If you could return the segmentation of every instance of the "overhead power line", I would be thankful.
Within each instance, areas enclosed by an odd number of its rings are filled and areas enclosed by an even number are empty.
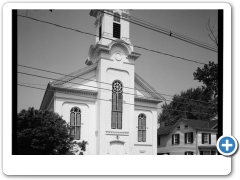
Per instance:
[[[214,52],[218,52],[218,48],[216,47],[192,38],[185,36],[170,30],[163,28],[160,27],[144,21],[137,18],[134,19],[138,19],[139,20],[129,19],[118,17],[121,19],[125,21],[127,21],[131,23],[145,28],[150,30],[164,34],[169,36],[186,42],[203,48]],[[99,10],[97,11],[99,11],[109,15],[114,16],[114,15],[105,11]],[[131,16],[131,18],[134,18],[134,17]]]
[[[52,78],[42,76],[31,74],[20,72],[17,73],[22,74],[36,77],[41,78],[53,80],[57,80],[58,81],[72,84],[79,85],[80,85],[93,88],[98,89],[109,91],[113,92],[112,91],[112,90],[104,88],[97,87],[83,84],[79,83],[76,83],[65,81],[60,80]],[[143,97],[132,93],[123,92],[123,94],[133,95],[139,97]],[[186,103],[178,102],[176,103],[182,104],[189,105],[189,103]],[[164,99],[166,100],[161,100],[164,101],[174,101],[172,100],[168,100]],[[146,97],[147,98],[151,98],[153,97],[144,96],[144,97]],[[29,82],[28,84],[30,84]],[[32,85],[34,85],[33,83]]]
[[[82,97],[89,98],[97,100],[108,101],[108,102],[111,101],[106,99],[96,98],[92,97],[83,95],[72,94],[65,92],[60,91],[62,92],[60,93],[66,94],[78,96]],[[172,109],[167,108],[169,109],[166,110],[175,111],[187,113],[197,114],[212,115],[214,116],[215,114],[202,113],[196,112],[184,111]],[[30,88],[42,90],[53,91],[53,92],[56,91],[58,90],[47,89],[44,89],[31,86],[21,85],[22,84],[17,84],[17,85]],[[124,104],[135,105],[135,104],[124,102]],[[143,107],[147,107],[148,106],[140,105]],[[164,109],[162,108],[155,108],[158,109]]]
[[[23,67],[37,70],[45,72],[49,72],[50,73],[61,75],[69,77],[75,77],[73,76],[64,74],[56,72],[45,70],[37,68],[21,65],[17,65]],[[137,90],[141,92],[146,92],[150,94],[157,94],[163,96],[174,97],[176,97],[171,95],[155,92],[150,92],[145,90],[141,90],[134,88],[132,88],[124,86],[122,87],[129,89]],[[202,103],[204,103],[216,105],[217,104],[209,102],[198,100],[196,100],[188,98],[178,97],[179,99],[183,99],[197,102]],[[88,78],[77,77],[77,79],[89,80],[90,81],[101,83],[109,85],[113,85],[109,83],[108,83],[95,80],[90,80],[92,79]],[[27,75],[30,75],[42,78],[46,78],[48,79],[60,81],[62,80],[46,77],[30,74],[25,73],[21,72],[17,72],[19,73]],[[94,87],[92,88],[97,88],[99,87],[92,86],[76,83],[72,83],[73,84],[81,85],[85,86]],[[66,82],[68,81],[62,81],[62,82]],[[103,89],[106,90],[110,90],[108,89]],[[171,100],[166,100],[169,101],[173,101]],[[68,82],[69,83],[70,83],[72,82]],[[133,95],[135,95],[134,93]],[[149,98],[151,98],[150,96]]]
[[[96,37],[100,37],[97,35],[86,32],[71,28],[64,26],[49,22],[45,21],[44,21],[30,17],[22,15],[17,15],[20,17],[26,18],[36,21],[55,26],[65,29],[71,30],[77,32],[88,35]],[[186,61],[195,63],[200,64],[206,65],[208,64],[197,61],[185,58],[162,52],[155,50],[150,49],[136,45],[134,45],[134,47],[148,51],[157,53],[163,55],[164,55],[172,57]],[[100,38],[106,39],[123,44],[128,45],[130,46],[131,44],[124,42],[120,42],[112,39],[110,38],[102,37]]]

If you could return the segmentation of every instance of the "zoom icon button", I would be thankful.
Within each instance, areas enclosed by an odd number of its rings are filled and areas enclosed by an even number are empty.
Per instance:
[[[236,139],[232,136],[222,136],[218,139],[217,144],[217,148],[219,152],[220,153],[225,156],[229,156],[233,155],[236,151],[238,147],[238,143]]]

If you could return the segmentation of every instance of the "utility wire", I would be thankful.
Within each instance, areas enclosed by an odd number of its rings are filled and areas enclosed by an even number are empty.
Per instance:
[[[154,24],[140,19],[133,16],[130,16],[130,19],[134,18],[135,19],[139,20],[141,22],[147,23],[148,25],[152,25],[152,26],[160,29],[167,32],[171,33],[171,32],[178,35],[187,38],[185,39],[189,39],[197,42],[201,44],[205,44],[207,46],[212,47],[216,49],[218,47],[205,43],[206,42],[202,42],[198,40],[194,39],[190,37],[188,37],[184,35],[178,33],[165,28],[159,26]]]
[[[48,24],[62,28],[70,30],[84,34],[96,37],[100,37],[97,35],[93,34],[82,31],[75,29],[67,27],[53,23],[45,21],[44,21],[30,17],[22,15],[17,15],[21,17],[30,19],[36,21]],[[134,46],[134,47],[148,51],[154,52],[160,54],[176,58],[186,61],[193,62],[198,64],[202,64],[206,65],[208,64],[204,63],[197,61],[185,58],[178,56],[173,55],[171,54],[165,53],[155,50],[150,49],[143,47],[135,45]],[[112,38],[101,37],[101,38],[110,40],[116,42],[127,45],[131,46],[131,44],[125,42],[121,42],[111,39]]]
[[[60,91],[62,92],[60,93],[66,94],[78,96],[83,97],[89,98],[97,100],[107,101],[109,102],[110,100],[98,98],[91,97],[89,96],[85,96],[73,94],[68,93]],[[176,111],[180,112],[198,114],[210,115],[214,115],[216,114],[211,114],[205,113],[193,112],[185,111],[170,109],[166,109],[169,110]],[[42,90],[53,91],[53,92],[56,91],[58,90],[47,89],[44,89],[31,86],[21,85],[22,84],[17,84],[17,85],[30,88]],[[128,103],[124,102],[124,104],[135,105],[135,104]],[[140,105],[143,107],[148,107],[146,106]],[[155,108],[158,109],[164,109],[162,108]]]
[[[47,85],[41,84],[29,83],[22,82],[18,82],[18,83],[23,84],[34,85],[41,86],[45,86]]]
[[[125,18],[117,17],[120,19],[122,19],[136,25],[152,30],[156,32],[158,32],[175,38],[189,43],[203,48],[207,49],[211,51],[218,52],[217,47],[215,47],[191,38],[189,38],[180,34],[173,32],[173,31],[161,28],[161,29],[155,25],[155,27],[145,23],[135,20],[129,20]],[[97,10],[99,11],[109,15],[114,16],[114,15],[105,11]]]
[[[72,84],[85,86],[98,89],[106,90],[107,91],[111,91],[112,93],[112,90],[104,88],[97,87],[83,84],[79,83],[76,83],[65,81],[60,80],[52,78],[42,76],[31,74],[20,72],[17,73],[22,74],[36,77],[41,78],[53,80],[57,80],[58,81]],[[138,97],[142,97],[151,98],[153,97],[144,96],[140,96],[135,94],[124,92],[122,92],[123,94],[134,95]],[[176,103],[182,104],[189,105],[189,103],[186,103],[178,102]],[[169,100],[164,99],[164,100],[161,101],[172,101],[174,100]]]
[[[64,74],[56,72],[45,70],[38,68],[31,67],[18,64],[18,66],[19,66],[23,67],[37,70],[45,72],[47,72],[51,73],[65,76],[70,77],[75,77],[73,76]],[[178,97],[176,98],[182,99],[189,100],[197,102],[210,104],[217,105],[214,103],[204,101],[191,99],[189,98]],[[137,90],[142,92],[146,92],[150,94],[154,93],[155,94],[171,97],[176,97],[171,95],[155,92],[150,92],[145,90],[141,90],[137,89]],[[105,84],[109,85],[113,85],[112,84],[99,81],[95,80],[91,80],[90,78],[86,78],[76,77],[78,79],[88,80],[91,81]],[[124,88],[136,90],[136,88],[132,88],[123,86]],[[55,79],[50,78],[52,79],[50,80],[55,80],[59,81],[61,80]],[[83,84],[77,84],[80,85],[85,85]],[[63,82],[67,82],[69,81],[65,81]],[[35,74],[34,76],[36,76]]]

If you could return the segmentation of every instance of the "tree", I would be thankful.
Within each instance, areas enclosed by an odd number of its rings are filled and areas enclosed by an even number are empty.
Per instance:
[[[201,87],[207,91],[211,91],[213,94],[214,99],[218,97],[218,64],[216,64],[213,62],[209,62],[208,66],[206,63],[202,69],[200,68],[197,69],[196,72],[193,73],[194,79],[194,80],[198,80],[198,81],[203,83],[205,85]]]
[[[199,87],[195,89],[191,88],[186,91],[182,91],[179,95],[175,95],[172,100],[169,104],[166,104],[166,103],[162,105],[163,110],[161,114],[159,114],[158,119],[158,123],[163,122],[167,125],[175,124],[175,122],[179,120],[182,116],[183,117],[190,119],[194,119],[207,120],[211,119],[216,116],[217,112],[217,107],[216,105],[212,103],[212,92]]]
[[[218,45],[218,30],[215,29],[216,22],[216,20],[212,26],[211,27],[211,22],[209,17],[207,24],[206,25],[206,29],[208,30],[209,34],[208,35],[211,40],[216,44],[217,47]]]
[[[166,103],[162,105],[163,111],[158,117],[158,122],[164,122],[167,124],[173,124],[182,117],[185,117],[190,119],[194,119],[209,120],[215,117],[218,113],[218,106],[217,108],[218,102],[218,65],[213,62],[209,62],[209,64],[205,64],[203,68],[199,68],[193,73],[194,79],[199,81],[203,83],[203,86],[195,89],[191,88],[186,91],[182,91],[179,95],[174,96],[171,103],[167,104]]]
[[[17,116],[17,154],[20,155],[59,155],[72,154],[70,151],[72,147],[77,143],[72,140],[74,139],[70,134],[66,121],[63,120],[62,117],[55,113],[50,111],[35,110],[34,108],[30,108],[27,110],[22,110]],[[81,149],[85,151],[85,146],[86,142],[84,140],[82,143],[78,143],[80,145]]]

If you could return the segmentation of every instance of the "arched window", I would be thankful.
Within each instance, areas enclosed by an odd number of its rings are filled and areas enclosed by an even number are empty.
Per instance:
[[[77,107],[73,107],[70,111],[70,125],[71,129],[70,127],[71,131],[70,129],[71,135],[75,138],[73,139],[80,140],[81,132],[81,110]]]
[[[138,142],[146,142],[146,115],[144,114],[140,114],[138,117]]]
[[[118,13],[114,13],[113,26],[113,37],[116,38],[120,39],[121,37],[121,28],[120,19],[120,15]]]
[[[122,110],[123,98],[122,91],[123,87],[121,82],[118,80],[117,80],[113,82],[112,87],[112,113],[111,128],[114,129],[122,129]]]

